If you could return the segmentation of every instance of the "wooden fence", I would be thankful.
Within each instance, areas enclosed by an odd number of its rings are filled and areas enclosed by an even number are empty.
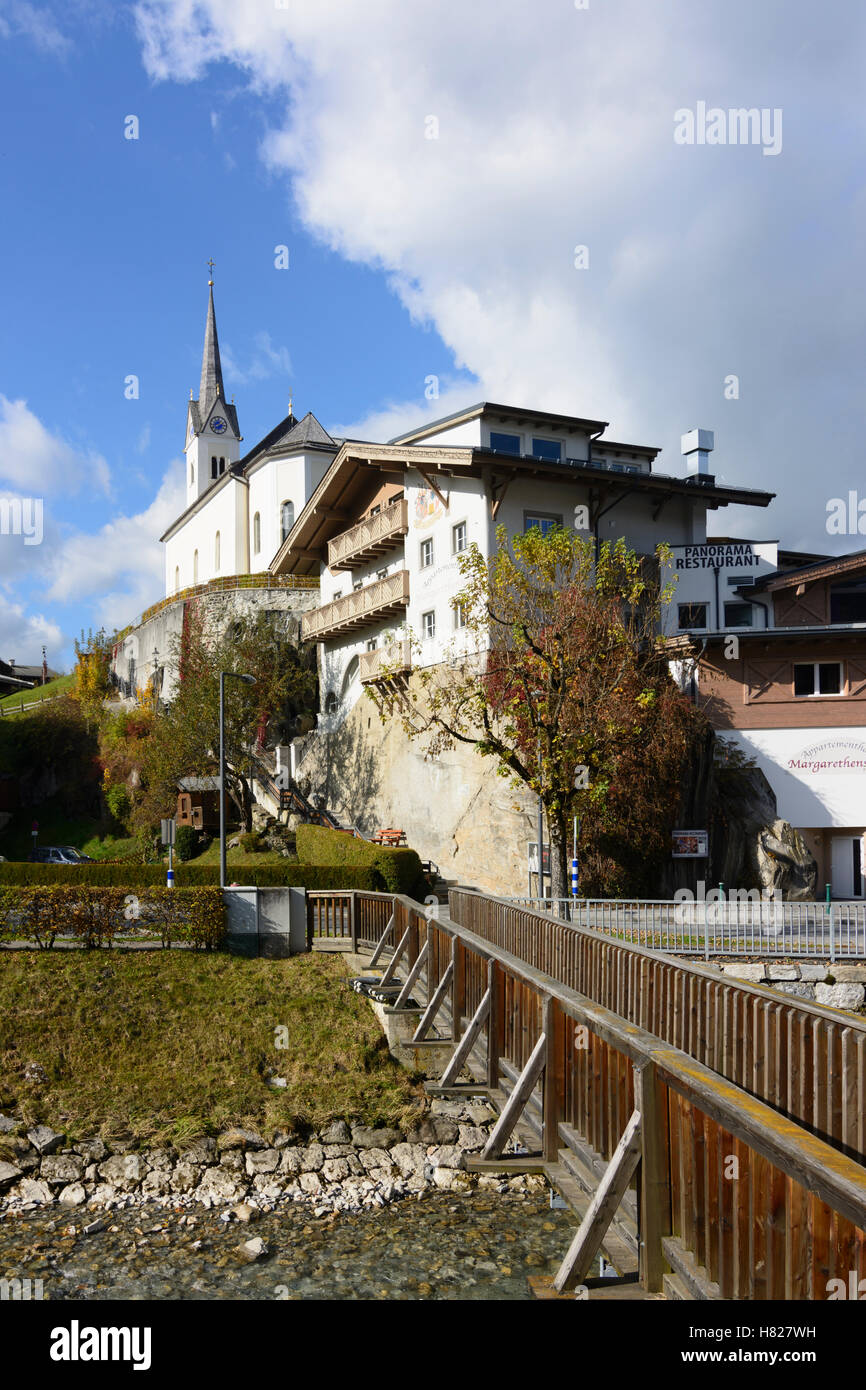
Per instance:
[[[671,961],[480,894],[452,892],[449,917],[399,897],[368,893],[310,894],[315,932],[342,934],[384,958],[386,928],[392,953],[385,974],[392,979],[398,965],[407,973],[397,1006],[412,993],[426,1001],[412,1040],[420,1046],[445,1018],[454,1048],[440,1085],[456,1088],[467,1074],[490,1090],[501,1112],[478,1166],[528,1164],[504,1153],[519,1124],[536,1139],[538,1162],[556,1184],[576,1174],[593,1198],[555,1283],[565,1291],[584,1278],[599,1247],[620,1251],[623,1268],[631,1257],[644,1288],[728,1299],[824,1299],[831,1279],[866,1279],[866,1171],[862,1160],[863,1028],[859,1019],[718,977],[702,967]]]

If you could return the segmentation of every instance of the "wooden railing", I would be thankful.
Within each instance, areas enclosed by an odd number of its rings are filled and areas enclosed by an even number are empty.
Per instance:
[[[408,501],[404,498],[392,503],[373,516],[369,517],[332,539],[328,546],[328,564],[331,571],[349,570],[394,548],[408,531]]]
[[[304,614],[302,620],[302,636],[304,640],[320,640],[334,634],[370,624],[386,617],[399,614],[409,603],[409,576],[407,570],[400,570],[384,579],[378,580]]]
[[[362,684],[375,681],[381,678],[383,666],[387,668],[394,674],[402,674],[411,670],[412,663],[411,644],[410,640],[403,640],[372,651],[361,653],[359,657],[359,677]]]
[[[386,927],[393,951],[386,975],[399,965],[413,994],[427,1003],[414,1035],[418,1046],[433,1023],[448,1014],[454,1050],[441,1082],[452,1086],[466,1070],[500,1102],[501,1115],[481,1158],[509,1166],[503,1151],[517,1121],[536,1138],[540,1161],[554,1181],[578,1165],[602,1180],[607,1202],[590,1209],[556,1279],[562,1291],[584,1276],[593,1251],[610,1242],[611,1192],[619,1205],[615,1240],[632,1256],[643,1287],[657,1292],[673,1277],[694,1296],[758,1300],[828,1298],[830,1280],[866,1279],[866,1167],[849,1155],[862,1132],[853,1116],[863,1078],[862,1028],[858,1019],[735,982],[721,982],[701,967],[654,958],[639,948],[620,945],[542,915],[461,890],[451,893],[451,917],[398,896],[356,893],[310,895],[322,931],[340,919],[340,930],[381,956]],[[806,1128],[790,1115],[817,1105],[822,1123]],[[833,1146],[813,1130],[835,1134]]]

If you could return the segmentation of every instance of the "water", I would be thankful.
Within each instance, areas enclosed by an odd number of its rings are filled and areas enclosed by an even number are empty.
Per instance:
[[[315,1218],[308,1208],[284,1207],[247,1224],[221,1221],[219,1210],[194,1209],[192,1217],[156,1206],[108,1213],[104,1230],[85,1236],[82,1227],[96,1218],[94,1213],[31,1212],[0,1220],[0,1278],[41,1279],[46,1300],[213,1300],[217,1299],[268,1300],[521,1300],[533,1298],[527,1277],[554,1274],[574,1233],[576,1219],[570,1212],[550,1209],[547,1193],[526,1195],[471,1192],[465,1194],[431,1193],[352,1215]],[[239,1263],[233,1247],[253,1237],[262,1237],[270,1250],[267,1258],[246,1266]]]

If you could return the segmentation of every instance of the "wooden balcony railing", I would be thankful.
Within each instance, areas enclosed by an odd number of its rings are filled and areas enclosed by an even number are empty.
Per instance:
[[[322,641],[331,636],[373,624],[388,617],[399,615],[409,602],[409,576],[407,570],[400,570],[384,579],[378,580],[305,614],[302,619],[302,636],[304,640]]]
[[[398,641],[382,648],[360,654],[359,661],[359,674],[361,683],[371,683],[380,679],[383,667],[389,668],[389,672],[394,675],[406,673],[411,670],[411,644],[409,640]]]
[[[373,516],[366,519],[329,541],[329,568],[333,571],[350,570],[369,560],[394,549],[408,530],[408,501],[404,498],[392,503]]]

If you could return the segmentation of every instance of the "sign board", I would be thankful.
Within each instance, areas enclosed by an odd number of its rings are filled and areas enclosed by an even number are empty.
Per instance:
[[[528,848],[528,868],[530,873],[538,873],[538,846],[537,842],[530,842]],[[550,848],[549,844],[544,844],[542,852],[542,870],[544,875],[550,876]]]
[[[163,845],[173,846],[176,841],[176,824],[174,819],[161,819],[161,841]]]
[[[672,833],[672,858],[695,858],[708,856],[708,832],[704,830],[677,830]]]

